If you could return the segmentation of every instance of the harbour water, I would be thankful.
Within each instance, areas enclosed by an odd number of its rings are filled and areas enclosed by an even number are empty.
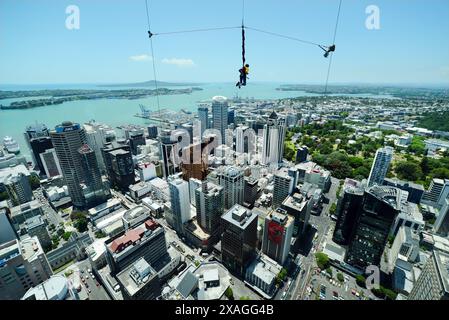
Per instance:
[[[142,104],[151,110],[157,111],[156,97],[147,97],[149,98],[128,100],[124,99],[108,99],[75,101],[67,102],[62,104],[21,110],[0,110],[0,138],[8,135],[13,137],[19,144],[21,148],[21,153],[29,158],[29,152],[26,145],[23,134],[27,125],[37,122],[41,122],[51,128],[65,120],[83,123],[92,119],[102,123],[108,124],[114,127],[125,124],[138,124],[142,125],[149,124],[148,120],[133,116],[140,111],[139,104]],[[242,98],[269,99],[285,98],[306,95],[306,93],[281,91],[275,90],[280,84],[270,83],[247,84],[248,86],[239,90],[229,83],[215,84],[199,85],[203,90],[194,92],[190,94],[163,96],[159,96],[161,109],[182,110],[196,111],[198,102],[208,100],[217,95],[233,97],[237,94]],[[54,89],[121,89],[85,85],[81,86],[73,85],[53,86],[0,86],[0,90],[31,90]],[[6,99],[0,100],[0,104],[7,105],[15,101],[25,100],[26,98]],[[172,87],[176,89],[181,87]]]
[[[93,119],[98,122],[107,124],[115,127],[125,124],[137,124],[144,125],[150,122],[145,119],[135,117],[136,113],[140,112],[139,103],[151,110],[157,111],[156,97],[147,97],[149,98],[128,100],[124,99],[107,99],[76,101],[66,102],[62,104],[21,110],[0,110],[0,137],[11,136],[19,143],[22,153],[29,159],[29,152],[26,145],[23,134],[27,125],[37,122],[45,123],[49,129],[66,120],[82,123]],[[294,91],[278,91],[279,83],[250,83],[245,87],[239,90],[231,83],[198,85],[204,90],[195,91],[190,94],[159,96],[161,109],[169,109],[177,111],[183,109],[195,112],[199,101],[208,100],[217,95],[232,97],[238,95],[242,98],[267,99],[274,99],[304,96],[316,96],[316,94]],[[40,85],[38,86],[0,86],[0,90],[32,90],[55,89],[122,89],[118,87],[111,88],[92,85]],[[7,105],[15,101],[25,100],[30,98],[0,99],[0,104]],[[175,89],[181,87],[171,87]]]

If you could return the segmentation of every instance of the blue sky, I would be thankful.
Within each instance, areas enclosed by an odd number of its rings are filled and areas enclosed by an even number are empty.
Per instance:
[[[144,81],[152,79],[151,59],[144,59],[150,53],[144,0],[0,0],[0,84],[78,83],[108,83]],[[449,0],[343,0],[343,4],[330,83],[394,83],[449,84]],[[236,80],[238,67],[241,63],[241,46],[240,29],[211,32],[154,37],[155,59],[159,81],[205,81],[228,82]],[[323,58],[319,48],[247,30],[247,60],[251,65],[251,81],[262,81],[306,83],[324,83],[328,61]],[[326,44],[331,42],[339,0],[246,0],[245,23],[250,26]],[[237,26],[241,23],[241,0],[212,1],[200,0],[150,0],[152,26],[153,32],[160,32],[208,27]],[[365,8],[372,3],[380,8],[380,30],[365,29]],[[65,28],[66,7],[73,4],[80,8],[80,30],[69,30]]]

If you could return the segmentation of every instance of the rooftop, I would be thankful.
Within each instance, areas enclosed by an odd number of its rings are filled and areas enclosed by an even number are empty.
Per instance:
[[[65,300],[69,291],[69,280],[65,276],[61,275],[53,275],[47,280],[35,287],[29,289],[25,294],[21,300]]]
[[[133,295],[146,285],[151,278],[157,277],[157,273],[144,258],[141,258],[135,262],[131,265],[126,268],[117,275],[118,280],[131,296]]]
[[[157,222],[149,218],[148,220],[132,229],[127,230],[126,232],[113,240],[113,241],[106,244],[108,248],[113,254],[118,255],[122,254],[124,252],[128,250],[126,249],[135,246],[133,245],[139,244],[144,240],[152,238],[155,233],[159,230],[163,233],[163,230]]]
[[[253,220],[257,219],[258,216],[250,210],[238,204],[236,204],[230,209],[222,215],[222,219],[223,219],[236,226],[241,229],[246,229],[246,228]]]

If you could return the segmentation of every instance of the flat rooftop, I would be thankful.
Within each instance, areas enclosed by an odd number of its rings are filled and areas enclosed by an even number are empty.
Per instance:
[[[222,219],[236,226],[241,229],[246,229],[250,224],[253,220],[257,219],[258,215],[254,213],[250,210],[238,204],[236,204],[230,209],[222,215]]]

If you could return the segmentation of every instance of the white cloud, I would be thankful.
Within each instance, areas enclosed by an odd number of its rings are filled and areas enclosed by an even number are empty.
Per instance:
[[[150,56],[146,54],[140,54],[142,55],[138,55],[130,56],[129,58],[130,60],[139,62],[144,61],[150,61],[152,60],[151,56]]]
[[[178,67],[191,67],[195,65],[195,64],[192,59],[174,58],[164,58],[163,60],[162,58],[162,63],[167,64],[174,65]]]

